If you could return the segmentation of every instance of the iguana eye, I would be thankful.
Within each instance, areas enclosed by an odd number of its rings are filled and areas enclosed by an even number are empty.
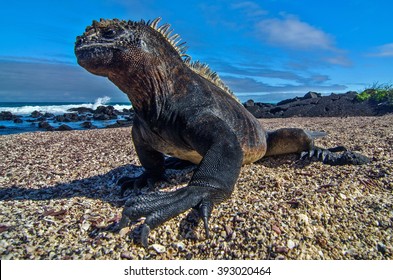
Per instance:
[[[139,41],[140,48],[144,51],[146,52],[150,52],[149,51],[148,47],[145,41],[141,39]]]
[[[112,29],[107,28],[109,29],[104,29],[102,32],[102,36],[105,38],[110,39],[114,38],[116,35],[116,31]]]

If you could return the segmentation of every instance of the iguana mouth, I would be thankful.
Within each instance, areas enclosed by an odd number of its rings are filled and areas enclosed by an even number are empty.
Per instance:
[[[113,56],[113,52],[117,50],[120,51],[125,49],[125,43],[124,45],[111,43],[107,42],[108,43],[102,42],[94,42],[90,43],[77,45],[75,47],[75,52],[77,56],[78,60],[88,59],[101,58],[107,57],[108,58]]]
[[[80,65],[91,64],[96,64],[94,63],[100,64],[104,61],[110,61],[113,57],[113,46],[110,44],[94,43],[92,44],[88,44],[77,46],[75,48],[75,53],[77,57],[78,62]]]

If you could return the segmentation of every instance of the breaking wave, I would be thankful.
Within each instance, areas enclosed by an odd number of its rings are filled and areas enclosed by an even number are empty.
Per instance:
[[[110,104],[111,97],[106,96],[95,99],[94,103],[67,103],[67,104],[59,102],[47,103],[44,102],[40,103],[3,103],[0,107],[0,111],[8,111],[15,115],[21,115],[23,116],[30,115],[32,112],[37,111],[44,113],[49,113],[57,115],[63,114],[68,112],[68,110],[72,108],[83,107],[89,108],[95,110],[100,106],[107,105],[112,105],[117,110],[121,111],[124,109],[130,109],[132,106],[128,104]]]

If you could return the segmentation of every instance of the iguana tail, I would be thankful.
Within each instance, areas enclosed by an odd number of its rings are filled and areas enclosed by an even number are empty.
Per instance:
[[[328,135],[324,132],[307,131],[302,129],[296,128],[284,128],[273,131],[267,131],[267,151],[265,155],[266,156],[278,155],[294,153],[299,153],[310,150],[313,148],[314,139]]]

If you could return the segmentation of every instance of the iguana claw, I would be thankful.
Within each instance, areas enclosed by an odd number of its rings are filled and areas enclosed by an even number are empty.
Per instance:
[[[141,243],[144,248],[147,248],[148,246],[148,237],[150,232],[150,228],[149,225],[145,224],[143,224],[141,230]]]
[[[305,151],[300,154],[300,159],[303,160],[307,158],[313,158],[323,162],[324,164],[335,165],[347,165],[351,164],[354,165],[358,165],[365,164],[370,162],[369,158],[356,152],[348,151],[345,147],[341,146],[336,147],[327,149],[319,148],[314,148],[308,151]],[[337,152],[344,152],[338,155]]]
[[[206,238],[210,238],[209,228],[208,224],[208,220],[210,217],[213,206],[211,203],[207,202],[203,202],[199,205],[198,209],[198,213],[200,217],[203,221],[205,230]]]

